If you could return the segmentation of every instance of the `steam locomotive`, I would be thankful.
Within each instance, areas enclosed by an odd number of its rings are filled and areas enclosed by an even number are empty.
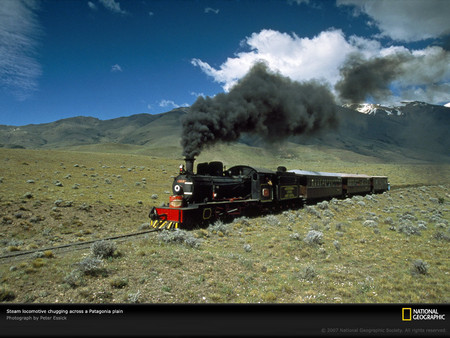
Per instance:
[[[282,166],[278,167],[276,171],[244,165],[238,165],[225,170],[222,162],[217,161],[211,162],[198,163],[196,173],[194,173],[194,159],[185,158],[186,167],[180,164],[180,174],[174,178],[172,188],[173,194],[170,198],[168,205],[152,208],[149,214],[152,227],[160,229],[187,228],[204,225],[220,220],[226,220],[242,216],[254,216],[283,210],[301,208],[305,203],[334,198],[338,198],[360,194],[379,193],[389,190],[388,178],[384,176],[370,176],[358,174],[350,174],[319,172],[300,170],[288,170]]]

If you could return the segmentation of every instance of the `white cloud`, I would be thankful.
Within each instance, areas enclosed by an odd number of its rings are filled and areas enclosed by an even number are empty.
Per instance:
[[[169,108],[175,108],[186,107],[190,105],[186,103],[180,105],[171,100],[167,100],[163,99],[165,100],[161,100],[159,104],[160,107]]]
[[[288,0],[288,4],[293,5],[291,4],[297,3],[295,4],[300,5],[304,3],[305,4],[309,4],[310,1],[308,0]]]
[[[88,3],[88,7],[93,10],[96,11],[98,8],[97,7],[93,2],[89,1]]]
[[[381,36],[386,36],[398,41],[403,41],[408,42],[440,37],[450,34],[450,2],[447,0],[412,0],[404,1],[382,0],[337,0],[337,6],[355,6],[356,10],[356,15],[361,12],[366,14],[374,20],[369,22],[370,25],[375,25],[381,30]]]
[[[121,9],[120,3],[114,0],[99,0],[102,5],[109,10],[115,13],[122,14],[127,14],[129,13]]]
[[[247,51],[238,53],[230,57],[217,68],[200,59],[192,59],[191,63],[199,68],[216,82],[220,83],[225,91],[229,91],[232,86],[247,73],[250,68],[257,62],[265,62],[271,70],[300,82],[314,79],[329,84],[332,89],[341,78],[340,70],[350,55],[358,54],[362,60],[370,60],[376,58],[383,58],[393,55],[403,55],[405,60],[401,65],[402,69],[397,78],[393,81],[392,85],[396,94],[385,99],[390,102],[399,101],[403,98],[426,101],[434,103],[448,101],[448,89],[450,82],[450,54],[440,47],[429,47],[425,49],[412,51],[403,46],[392,46],[385,48],[376,40],[355,36],[346,37],[341,30],[334,29],[322,32],[313,38],[301,38],[294,34],[289,34],[271,30],[263,30],[258,33],[254,33],[243,41],[240,47],[248,47]]]
[[[19,100],[24,100],[29,97],[32,93],[38,89],[38,79],[42,73],[41,66],[35,57],[36,51],[42,31],[42,29],[36,17],[36,13],[40,6],[34,1],[2,0],[0,7],[0,87],[13,95]]]
[[[293,35],[265,29],[246,38],[245,43],[251,51],[237,53],[234,58],[229,58],[221,65],[219,69],[215,69],[205,62],[199,59],[192,59],[192,64],[199,67],[208,75],[213,77],[215,81],[223,85],[224,90],[228,91],[256,62],[263,61],[273,70],[298,81],[317,79],[335,83],[339,76],[339,67],[343,62],[348,54],[357,48],[347,42],[341,30],[326,31],[311,39],[307,38],[301,38],[294,34]]]
[[[207,13],[211,13],[218,14],[220,10],[218,9],[214,9],[210,7],[208,7],[204,9],[204,12]]]
[[[203,96],[201,97],[205,97],[207,96],[203,93],[199,93],[191,91],[193,92],[189,93],[193,96],[198,97]]]
[[[111,72],[123,72],[122,67],[120,65],[116,64],[111,67]]]

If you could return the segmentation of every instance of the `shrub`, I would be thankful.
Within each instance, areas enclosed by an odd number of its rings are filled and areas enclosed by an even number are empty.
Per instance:
[[[319,211],[317,211],[317,209],[313,206],[306,206],[305,208],[306,212],[311,214],[319,218],[321,218],[321,215]]]
[[[114,288],[123,288],[128,285],[128,279],[126,278],[116,278],[110,282],[110,285]]]
[[[10,301],[14,300],[16,296],[14,292],[5,288],[6,287],[0,287],[0,302],[3,302]]]
[[[294,233],[289,236],[291,239],[297,240],[300,240],[300,235],[298,233]]]
[[[302,270],[300,274],[300,278],[306,280],[310,281],[316,277],[317,275],[317,274],[313,266],[312,265],[308,265]]]
[[[281,223],[275,215],[266,215],[268,216],[264,217],[264,221],[268,223],[269,225],[274,226],[279,226]]]
[[[310,230],[304,239],[305,242],[311,245],[322,245],[323,243],[323,233],[319,231],[314,230]]]
[[[139,298],[141,294],[139,290],[135,293],[132,293],[128,294],[128,298],[129,302],[133,303],[137,303],[139,302]]]
[[[217,234],[221,233],[224,234],[228,234],[230,231],[231,226],[230,224],[226,224],[219,220],[220,221],[217,221],[208,227],[208,231],[212,233],[217,233]]]
[[[398,227],[398,232],[403,233],[409,236],[410,235],[418,235],[420,236],[421,234],[419,230],[418,226],[413,225],[411,221],[409,220],[402,220]]]
[[[245,226],[251,226],[250,220],[247,217],[244,216],[234,219],[233,224],[240,223]]]
[[[373,227],[377,227],[378,223],[373,220],[367,220],[363,222],[363,226]]]
[[[243,247],[246,252],[251,252],[252,250],[252,248],[250,244],[245,244]]]
[[[102,240],[100,241],[94,242],[91,247],[91,251],[93,256],[95,257],[102,258],[113,257],[115,253],[116,249],[116,246],[114,242],[106,240]]]
[[[373,277],[369,276],[367,276],[365,280],[362,282],[358,282],[359,288],[359,292],[361,293],[365,293],[375,288],[374,281]]]
[[[436,231],[433,236],[433,238],[437,240],[441,240],[449,242],[450,240],[450,235],[447,234],[441,231]]]
[[[341,245],[340,247],[340,243],[336,240],[335,241],[334,239],[333,244],[338,252],[339,250],[340,252]]]
[[[53,250],[45,250],[43,253],[43,257],[46,258],[53,258],[54,256],[53,252],[51,251]]]
[[[320,207],[318,208],[323,210],[328,209],[329,205],[328,201],[324,201],[317,203],[317,206]]]
[[[336,230],[341,231],[345,231],[348,226],[349,228],[349,223],[344,222],[340,222],[335,225],[336,229]]]
[[[175,230],[165,230],[161,231],[158,235],[158,239],[161,241],[168,243],[175,243],[184,244],[188,246],[196,248],[196,247],[200,246],[201,242],[201,240],[197,238],[196,238],[190,233],[184,230],[177,229]]]
[[[102,259],[101,259],[97,257],[87,257],[75,264],[80,272],[85,275],[97,276],[101,272],[103,271],[102,267],[103,263]]]
[[[332,211],[327,209],[328,210],[325,210],[323,214],[324,216],[329,218],[333,218],[335,215]]]
[[[394,220],[390,217],[387,217],[384,221],[384,223],[388,225],[392,225],[394,224]]]
[[[45,264],[45,263],[42,258],[36,258],[36,259],[31,262],[33,263],[31,263],[34,268],[39,268],[44,266]]]
[[[424,275],[428,274],[429,264],[424,261],[420,259],[418,259],[413,262],[411,271],[413,275],[417,275],[419,274]]]
[[[66,283],[73,288],[75,288],[82,285],[84,282],[84,280],[82,276],[82,272],[80,270],[76,269],[74,270],[72,270],[69,274],[65,276],[64,281]]]
[[[286,217],[289,222],[294,223],[296,220],[297,216],[295,214],[288,211],[285,211],[281,214]]]

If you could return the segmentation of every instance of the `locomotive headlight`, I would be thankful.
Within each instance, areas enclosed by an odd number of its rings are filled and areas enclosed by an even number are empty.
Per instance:
[[[174,187],[174,191],[177,193],[179,193],[181,190],[181,186],[179,185],[175,185]]]

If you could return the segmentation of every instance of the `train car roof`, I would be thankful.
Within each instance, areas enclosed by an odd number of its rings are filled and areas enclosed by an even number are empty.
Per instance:
[[[299,170],[295,169],[293,170],[288,170],[288,172],[292,172],[299,175],[319,176],[336,177],[340,177],[343,175],[338,173],[322,172],[315,171]]]
[[[367,178],[367,179],[371,177],[371,176],[363,174],[354,174],[340,173],[342,174],[338,174],[342,176],[340,177],[346,178],[350,177],[359,178]]]
[[[366,179],[375,178],[386,178],[387,180],[387,176],[371,176],[364,174],[354,174],[340,173],[320,172],[315,171],[299,170],[288,170],[288,172],[292,172],[296,174],[302,175],[317,176],[321,176],[347,178],[352,178],[350,177],[357,178],[368,178]]]

